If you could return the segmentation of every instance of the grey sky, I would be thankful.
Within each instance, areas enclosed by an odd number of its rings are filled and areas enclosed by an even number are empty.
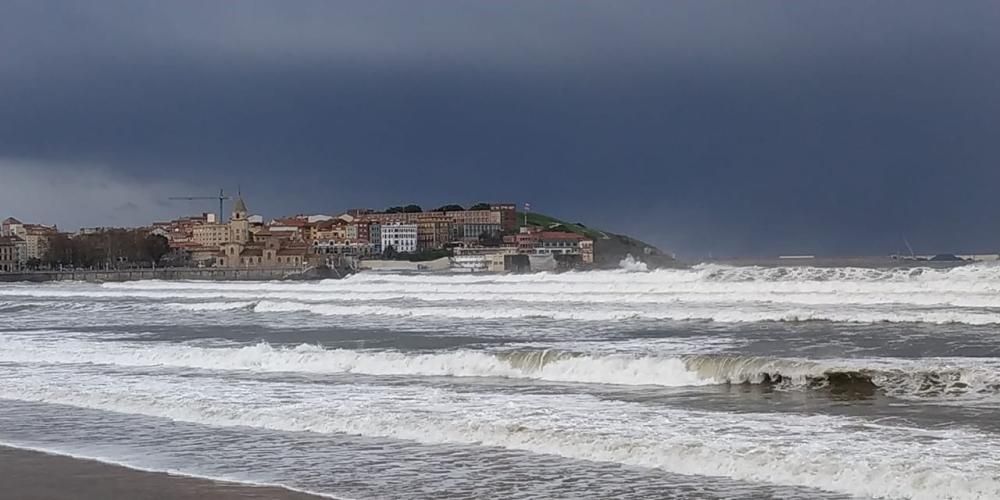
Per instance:
[[[119,207],[142,207],[120,216],[120,223],[143,223],[145,218],[212,209],[163,201],[167,192],[244,188],[252,208],[269,215],[415,202],[427,205],[495,199],[530,202],[540,210],[644,237],[685,255],[780,252],[881,253],[897,250],[903,234],[925,251],[1000,249],[995,189],[1000,179],[1000,33],[1000,4],[993,2],[660,2],[548,2],[393,1],[333,2],[70,2],[6,1],[0,10],[0,213],[75,225],[98,225]],[[91,177],[116,187],[104,206],[87,186]],[[58,196],[19,196],[55,179]]]

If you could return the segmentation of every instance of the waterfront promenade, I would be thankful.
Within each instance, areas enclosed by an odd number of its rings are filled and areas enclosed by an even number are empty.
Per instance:
[[[29,271],[14,273],[0,273],[0,282],[37,282],[62,281],[114,282],[142,280],[206,280],[229,281],[255,281],[293,279],[324,279],[341,277],[345,271],[339,272],[329,268],[310,268],[306,269],[282,267],[282,268],[152,268],[137,269]]]

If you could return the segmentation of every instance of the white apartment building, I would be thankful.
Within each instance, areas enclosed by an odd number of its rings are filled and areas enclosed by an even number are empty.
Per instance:
[[[53,226],[48,226],[37,224],[24,224],[18,223],[9,225],[7,230],[10,236],[18,237],[25,242],[24,253],[24,259],[40,259],[44,257],[49,247],[49,241],[51,237],[57,234],[57,229]]]
[[[381,226],[381,247],[384,252],[390,245],[396,252],[414,252],[417,250],[418,234],[418,224],[397,224],[385,224]]]
[[[193,227],[191,240],[194,242],[206,247],[218,247],[223,244],[229,242],[231,238],[230,227],[226,224],[201,224]]]
[[[14,236],[0,236],[0,272],[13,272],[20,269],[17,247],[15,241],[22,241]]]

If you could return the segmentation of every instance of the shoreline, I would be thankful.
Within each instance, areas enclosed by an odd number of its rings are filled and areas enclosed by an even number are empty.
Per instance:
[[[274,280],[307,281],[342,278],[349,273],[345,270],[329,268],[309,268],[289,267],[267,268],[228,268],[216,267],[192,268],[149,268],[94,270],[43,270],[0,273],[0,282],[25,282],[34,283],[68,281],[95,282],[118,282],[150,280],[178,281],[182,280],[201,281],[270,281]]]
[[[28,448],[0,445],[0,490],[14,498],[29,500],[79,499],[83,500],[128,499],[143,500],[162,499],[193,500],[207,498],[223,500],[251,499],[266,500],[317,500],[331,497],[301,492],[280,486],[259,485],[138,469],[88,458],[81,458]]]
[[[329,279],[341,279],[351,274],[370,273],[376,274],[385,273],[444,275],[492,274],[501,275],[506,273],[456,271],[452,270],[432,271],[365,269],[349,272],[337,270],[326,272],[288,268],[249,269],[235,268],[165,268],[157,269],[62,271],[26,271],[11,273],[0,273],[0,283],[35,283],[69,281],[102,283],[152,280],[171,281],[317,281]],[[825,268],[842,267],[877,269],[904,269],[921,268],[944,269],[1000,261],[976,260],[943,261],[898,259],[880,256],[834,257],[820,257],[806,258],[781,258],[773,257],[721,258],[687,262],[676,261],[676,265],[663,269],[690,269],[698,265],[711,264],[738,267],[786,267],[790,268],[805,267]],[[593,268],[580,271],[614,270],[619,268]]]

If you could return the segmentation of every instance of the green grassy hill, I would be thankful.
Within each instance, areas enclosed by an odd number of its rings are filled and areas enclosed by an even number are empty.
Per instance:
[[[527,222],[529,226],[539,226],[549,229],[577,233],[595,240],[605,237],[605,233],[601,231],[589,228],[579,223],[569,223],[544,214],[536,213],[528,213]],[[519,212],[518,217],[519,225],[524,226],[525,218],[523,213]]]
[[[571,232],[583,235],[594,240],[595,266],[601,268],[616,268],[621,260],[630,255],[645,262],[652,268],[665,267],[677,267],[681,265],[671,256],[652,245],[628,236],[608,232],[586,226],[580,223],[571,223],[541,213],[528,213],[527,222],[528,226],[538,226],[551,230]],[[524,213],[518,212],[519,225],[524,227],[525,221]]]

